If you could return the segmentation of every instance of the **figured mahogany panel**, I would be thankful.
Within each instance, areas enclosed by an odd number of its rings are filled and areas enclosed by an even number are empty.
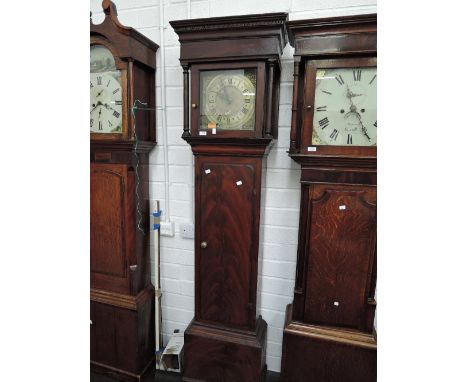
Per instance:
[[[305,322],[364,329],[366,324],[366,311],[369,295],[369,287],[375,252],[376,224],[376,188],[367,186],[323,185],[314,184],[310,188],[311,209],[309,249],[304,317]]]
[[[200,319],[240,327],[247,327],[249,323],[249,296],[252,285],[252,281],[250,277],[250,254],[252,249],[253,221],[252,217],[255,180],[255,171],[252,165],[213,162],[208,160],[201,167],[202,171],[201,182],[201,198],[200,237],[202,241],[207,243],[207,248],[200,250]]]

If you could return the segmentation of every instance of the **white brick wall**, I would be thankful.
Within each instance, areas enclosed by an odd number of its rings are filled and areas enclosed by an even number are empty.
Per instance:
[[[189,16],[186,0],[164,0],[164,32],[165,46],[161,46],[157,54],[157,102],[159,107],[161,100],[161,50],[165,49],[165,69],[166,85],[164,90],[166,95],[169,178],[165,180],[162,122],[162,112],[158,110],[157,121],[158,145],[150,155],[150,200],[160,200],[162,210],[166,209],[165,181],[169,181],[170,220],[175,222],[175,237],[161,237],[161,281],[163,292],[162,304],[163,328],[165,343],[175,328],[184,330],[194,315],[194,281],[193,240],[180,238],[178,223],[191,220],[193,216],[192,154],[189,145],[180,138],[182,131],[182,70],[179,64],[179,45],[177,36],[167,22],[171,20],[283,11],[288,12],[290,20],[376,12],[376,0],[198,0],[191,0]],[[299,179],[300,175],[299,166],[288,157],[286,150],[289,145],[289,131],[291,118],[293,55],[294,49],[288,45],[283,53],[282,64],[279,128],[279,137],[267,160],[267,169],[262,196],[262,219],[259,268],[258,312],[268,322],[267,361],[269,370],[280,371],[282,335],[286,305],[292,301],[295,272],[300,193]],[[161,45],[159,25],[159,0],[115,0],[121,23],[135,28]],[[94,23],[102,21],[101,0],[90,0]]]

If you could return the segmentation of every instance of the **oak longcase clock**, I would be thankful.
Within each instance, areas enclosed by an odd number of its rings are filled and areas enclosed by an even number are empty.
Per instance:
[[[180,59],[184,74],[184,129],[182,137],[190,144],[195,158],[195,316],[185,332],[184,365],[184,381],[231,382],[264,381],[266,372],[265,351],[267,324],[256,312],[262,162],[277,134],[278,103],[281,53],[286,43],[285,24],[287,13],[267,14],[177,21],[170,22],[181,42]]]
[[[377,194],[376,190],[377,114],[377,18],[375,14],[288,22],[289,42],[295,47],[294,66],[294,91],[289,156],[301,165],[301,198],[296,279],[293,303],[287,306],[283,342],[281,380],[285,382],[327,381],[371,382],[376,380],[376,334],[374,330],[376,267]]]
[[[119,23],[115,6],[111,1],[104,0],[102,4],[105,15],[104,21],[98,25],[90,23],[90,204],[91,342],[91,364],[93,370],[122,379],[137,381],[154,363],[154,288],[151,283],[150,270],[148,219],[149,213],[148,196],[148,154],[156,143],[154,111],[131,111],[135,101],[146,103],[148,109],[155,109],[155,58],[157,45],[133,29]]]

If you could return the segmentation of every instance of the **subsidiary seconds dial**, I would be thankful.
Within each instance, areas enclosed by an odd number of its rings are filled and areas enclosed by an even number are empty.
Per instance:
[[[376,145],[377,135],[377,76],[376,67],[359,67],[355,68],[334,68],[317,70],[315,96],[312,142],[313,145],[338,145],[371,146]]]

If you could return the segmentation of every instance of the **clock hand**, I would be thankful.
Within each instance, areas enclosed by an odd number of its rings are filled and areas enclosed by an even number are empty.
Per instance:
[[[99,106],[103,105],[100,100],[99,102],[98,100],[97,104],[92,108],[94,109],[91,109],[90,113],[91,113]]]
[[[107,104],[101,104],[107,108],[105,109],[116,111],[116,110],[106,103]]]
[[[355,112],[355,113],[358,117],[359,122],[361,126],[361,130],[365,137],[370,141],[371,141],[371,139],[368,134],[366,129],[362,122],[361,117],[359,113]]]
[[[103,89],[95,96],[98,97],[101,95],[99,94],[103,94],[101,93],[105,90]]]

